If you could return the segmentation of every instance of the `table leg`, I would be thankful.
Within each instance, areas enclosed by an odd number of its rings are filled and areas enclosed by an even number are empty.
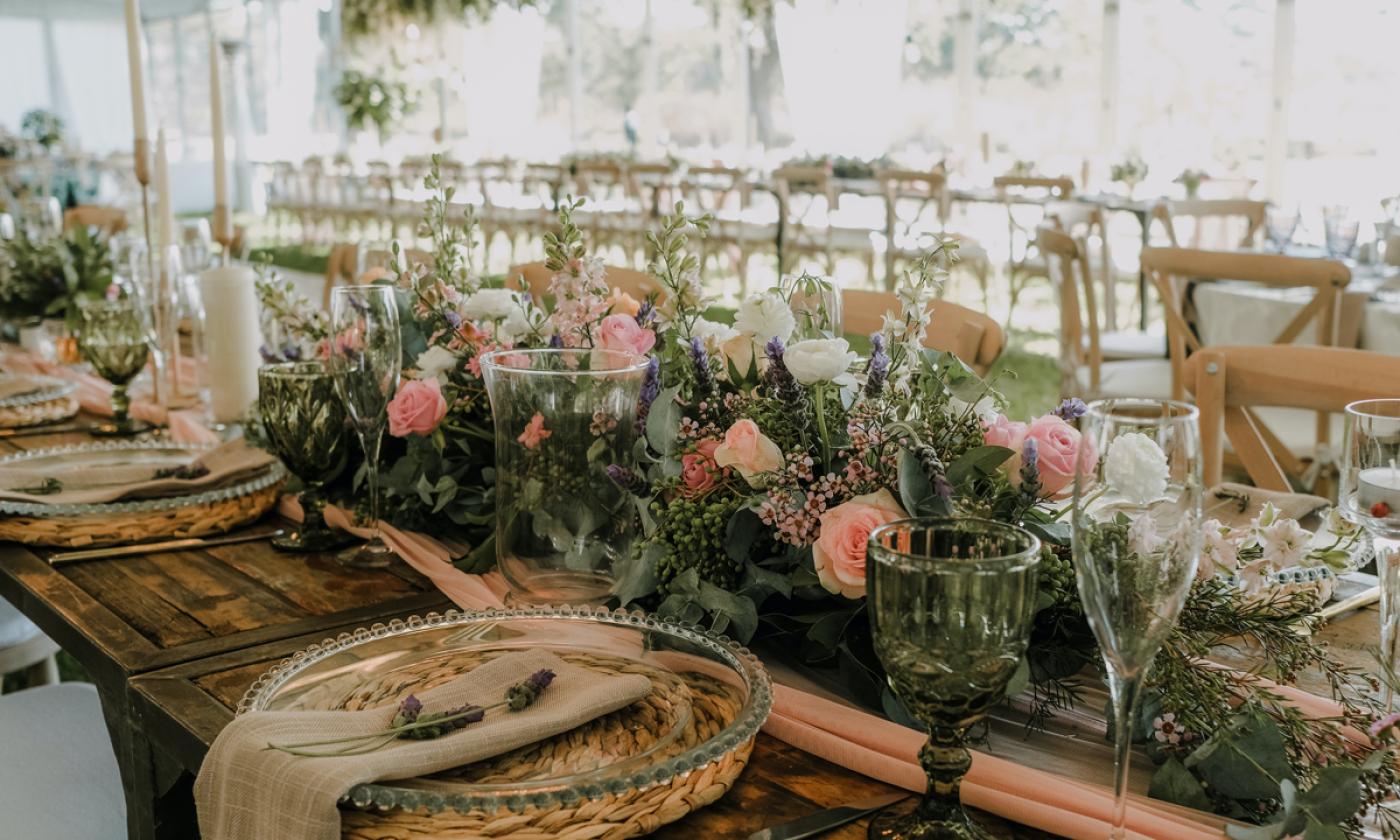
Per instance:
[[[1140,319],[1140,331],[1146,332],[1148,328],[1148,282],[1147,275],[1140,262],[1138,280]],[[1145,248],[1149,246],[1150,222],[1146,211],[1134,211],[1133,216],[1139,222],[1141,239],[1141,247]]]
[[[155,840],[155,788],[150,746],[134,713],[124,679],[119,677],[116,681],[98,681],[97,686],[103,712],[120,772],[127,812],[128,840]]]

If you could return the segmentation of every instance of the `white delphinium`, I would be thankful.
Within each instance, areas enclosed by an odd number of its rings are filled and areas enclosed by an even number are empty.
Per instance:
[[[1132,503],[1146,504],[1160,498],[1165,491],[1169,476],[1169,466],[1165,453],[1157,442],[1141,432],[1130,432],[1115,438],[1109,445],[1104,466],[1104,477],[1110,487]]]

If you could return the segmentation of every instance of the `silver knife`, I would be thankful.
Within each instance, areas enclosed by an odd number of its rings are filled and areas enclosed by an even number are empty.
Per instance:
[[[92,425],[78,424],[57,424],[46,426],[17,427],[0,429],[0,439],[33,436],[88,432],[92,429]]]
[[[142,555],[186,549],[214,547],[274,538],[282,535],[284,531],[279,529],[273,531],[251,534],[243,534],[212,539],[190,538],[148,543],[56,553],[48,558],[49,565],[56,566],[96,559]]]
[[[907,798],[910,794],[900,793],[865,799],[817,812],[789,822],[766,828],[749,835],[748,840],[798,840],[828,831],[882,809]]]

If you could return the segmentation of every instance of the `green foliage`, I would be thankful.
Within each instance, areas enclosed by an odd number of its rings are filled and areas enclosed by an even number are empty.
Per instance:
[[[573,219],[573,213],[584,204],[584,199],[576,199],[570,195],[560,202],[557,212],[560,228],[558,232],[550,231],[544,234],[545,266],[552,272],[560,272],[587,256],[582,232]]]
[[[662,594],[675,594],[675,581],[688,572],[697,573],[701,581],[729,590],[737,589],[748,556],[729,534],[732,519],[743,503],[741,498],[727,493],[716,492],[695,498],[677,495],[664,502],[658,500],[652,503],[652,513],[657,519],[657,530],[640,543],[639,549],[644,551],[651,545],[661,546],[662,551],[654,557],[658,587]]]
[[[61,237],[42,240],[32,239],[22,231],[3,245],[4,268],[0,272],[0,316],[23,320],[51,317],[65,317],[78,299],[103,295],[113,279],[112,256],[104,235],[81,228],[74,228]]]
[[[382,142],[389,137],[391,128],[402,121],[410,113],[416,109],[416,103],[406,84],[352,69],[344,71],[333,92],[336,102],[343,109],[348,127],[357,130],[365,130],[374,126]]]
[[[499,4],[518,9],[536,6],[535,0],[343,0],[341,14],[343,31],[349,36],[364,36],[373,34],[401,31],[407,23],[430,25],[440,20],[487,19]]]
[[[41,146],[47,151],[62,143],[65,126],[62,119],[55,113],[42,109],[35,108],[25,113],[22,118],[20,126],[21,133]]]

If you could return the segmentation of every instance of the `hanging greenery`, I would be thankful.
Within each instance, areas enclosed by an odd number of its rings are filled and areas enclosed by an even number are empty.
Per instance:
[[[353,70],[346,70],[334,91],[335,99],[344,112],[349,127],[354,130],[376,129],[382,143],[389,136],[391,127],[399,123],[416,108],[416,102],[405,83]]]
[[[342,7],[342,30],[348,36],[361,36],[398,29],[409,23],[425,25],[444,19],[462,20],[470,17],[481,20],[488,19],[497,6],[503,5],[517,9],[536,6],[536,0],[344,0]]]

